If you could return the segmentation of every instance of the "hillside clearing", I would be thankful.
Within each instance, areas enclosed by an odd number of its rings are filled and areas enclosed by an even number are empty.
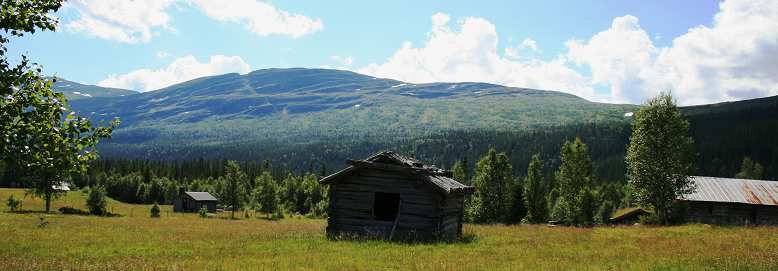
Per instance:
[[[109,201],[109,211],[123,215],[119,217],[101,217],[31,213],[21,214],[0,212],[0,259],[0,270],[131,269],[213,270],[218,269],[289,269],[364,270],[387,269],[420,270],[582,270],[706,270],[710,269],[743,270],[778,270],[778,227],[722,227],[695,225],[657,228],[645,227],[601,227],[589,229],[537,226],[493,226],[465,225],[465,232],[474,240],[458,243],[406,244],[377,241],[331,241],[324,237],[325,220],[295,218],[272,221],[254,218],[239,220],[203,219],[194,214],[172,214],[169,206],[163,206],[163,218],[149,219],[149,205],[132,205]],[[83,194],[76,191],[53,203],[54,210],[64,205],[83,209]],[[24,201],[24,210],[42,210],[42,201],[28,197]],[[22,196],[24,192],[18,189],[0,189],[0,199],[5,200],[11,194]],[[39,228],[40,216],[50,223]]]

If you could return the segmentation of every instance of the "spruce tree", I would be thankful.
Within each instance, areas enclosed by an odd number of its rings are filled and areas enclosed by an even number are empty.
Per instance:
[[[475,194],[473,197],[474,221],[480,223],[484,223],[507,222],[510,208],[511,183],[513,179],[512,174],[512,168],[505,153],[498,153],[493,147],[477,162],[474,178]]]
[[[224,191],[223,200],[231,204],[232,209],[231,218],[234,219],[235,210],[241,207],[245,200],[245,187],[247,186],[248,178],[237,163],[238,162],[232,160],[227,162],[225,169],[225,174],[223,178],[224,186]]]
[[[573,225],[591,224],[593,220],[593,213],[590,201],[595,201],[591,195],[591,186],[593,182],[592,163],[588,153],[588,147],[582,142],[580,138],[576,138],[573,142],[566,141],[561,148],[561,163],[556,174],[556,178],[558,183],[559,195],[558,210],[560,217],[566,224]]]
[[[545,183],[543,175],[542,162],[539,154],[532,155],[532,157],[527,170],[527,174],[524,179],[523,185],[523,194],[527,213],[524,219],[525,222],[530,223],[542,223],[546,221],[548,216],[547,205],[546,190],[544,186]]]

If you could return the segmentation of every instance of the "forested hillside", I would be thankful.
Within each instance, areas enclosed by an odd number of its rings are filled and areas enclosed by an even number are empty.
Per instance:
[[[557,167],[559,148],[563,141],[578,136],[589,145],[598,179],[609,181],[624,180],[624,152],[629,139],[631,118],[624,115],[638,106],[593,103],[571,95],[558,92],[515,88],[479,83],[410,84],[343,71],[314,69],[267,69],[243,75],[233,74],[201,78],[156,91],[133,94],[90,86],[93,96],[71,101],[74,109],[92,113],[93,118],[121,117],[123,123],[110,141],[104,141],[99,147],[103,160],[133,159],[161,161],[226,160],[258,161],[269,160],[277,169],[278,178],[289,172],[329,172],[343,166],[346,158],[361,158],[380,150],[391,149],[446,168],[458,160],[474,161],[491,147],[507,152],[517,176],[523,175],[532,153],[540,153],[549,169]],[[737,172],[743,157],[749,157],[765,166],[765,177],[775,179],[777,175],[778,149],[773,139],[778,135],[778,96],[761,99],[683,108],[684,114],[688,117],[695,142],[697,174],[730,177]],[[85,86],[61,80],[54,88],[66,92]],[[4,169],[5,180],[12,179],[13,170]]]

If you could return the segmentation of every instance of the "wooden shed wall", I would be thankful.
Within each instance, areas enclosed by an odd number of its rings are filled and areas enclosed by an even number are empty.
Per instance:
[[[689,206],[687,213],[687,222],[714,224],[751,225],[778,225],[778,206],[766,205],[758,205],[735,203],[707,202],[696,201],[688,202]]]
[[[448,197],[443,201],[440,228],[439,230],[442,237],[451,239],[462,235],[462,222],[464,213],[464,195],[459,194],[457,195],[452,195]]]
[[[361,169],[330,186],[330,207],[327,234],[364,234],[387,238],[394,223],[393,221],[378,221],[373,219],[374,194],[378,192],[399,194],[402,202],[399,214],[399,221],[394,235],[401,236],[430,237],[436,235],[439,228],[442,215],[441,204],[444,198],[441,194],[435,191],[428,185],[420,182],[413,176],[396,172],[373,169]]]

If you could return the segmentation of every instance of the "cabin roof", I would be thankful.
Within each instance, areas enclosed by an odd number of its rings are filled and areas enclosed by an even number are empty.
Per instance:
[[[691,176],[692,181],[696,187],[694,192],[690,194],[680,198],[681,200],[692,201],[739,203],[761,205],[771,205],[778,206],[778,181],[770,181],[713,177],[695,176]]]
[[[463,184],[453,179],[450,171],[440,169],[434,166],[426,165],[416,159],[398,154],[390,151],[383,151],[370,156],[362,160],[347,160],[348,167],[335,173],[325,177],[320,180],[321,183],[332,183],[362,168],[370,168],[408,173],[419,176],[426,183],[432,185],[445,194],[458,193],[464,193],[468,194],[473,192],[475,188]]]
[[[630,207],[626,208],[625,208],[614,211],[612,215],[609,220],[612,222],[619,222],[628,219],[634,218],[651,213],[641,208]]]
[[[189,196],[196,201],[218,201],[218,199],[214,197],[214,196],[207,192],[185,192],[185,194]]]

